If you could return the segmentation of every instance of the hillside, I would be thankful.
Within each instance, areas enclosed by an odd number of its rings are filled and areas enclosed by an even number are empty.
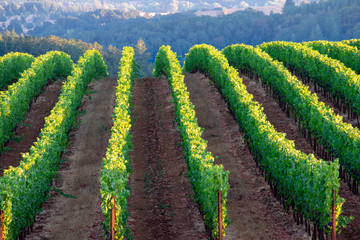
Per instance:
[[[267,15],[262,12],[256,11],[250,9],[216,17],[204,16],[197,16],[193,13],[181,13],[162,16],[156,16],[150,19],[145,18],[125,19],[118,15],[115,11],[107,10],[97,11],[65,17],[58,17],[55,24],[47,23],[32,30],[27,34],[38,36],[48,36],[53,35],[69,39],[69,38],[80,39],[86,42],[97,42],[105,46],[110,44],[119,48],[126,46],[134,46],[141,37],[144,41],[153,60],[160,46],[164,44],[170,44],[173,50],[183,57],[192,45],[202,43],[210,44],[220,49],[230,44],[241,43],[255,45],[274,40],[280,40],[300,42],[323,39],[335,41],[343,39],[360,38],[360,2],[347,0],[330,0],[325,2],[308,4],[300,6],[285,8],[283,14],[273,14]]]
[[[171,13],[189,11],[210,10],[218,8],[224,8],[228,9],[261,6],[283,6],[286,0],[244,0],[240,1],[218,0],[149,0],[132,0],[128,1],[124,0],[105,0],[101,1],[67,0],[53,1],[55,0],[31,0],[33,1],[25,0],[16,1],[12,0],[8,0],[0,4],[1,7],[8,3],[20,6],[25,3],[34,2],[42,3],[46,6],[54,6],[57,8],[61,8],[68,11],[92,11],[98,9],[106,9],[126,11],[136,10],[142,12],[165,13]],[[315,2],[320,0],[294,0],[295,4]]]
[[[133,10],[128,11],[105,9],[83,12],[74,5],[70,10],[59,6],[71,1],[60,1],[57,5],[47,1],[35,3],[20,3],[7,5],[0,13],[0,26],[3,32],[14,30],[17,35],[44,37],[49,36],[56,36],[67,39],[75,39],[90,43],[97,42],[105,48],[109,46],[119,48],[126,46],[135,46],[139,39],[143,40],[150,55],[148,59],[153,60],[160,46],[164,44],[170,44],[173,50],[178,53],[180,60],[184,60],[184,55],[192,45],[202,43],[210,44],[219,49],[231,44],[240,43],[255,45],[270,41],[279,40],[298,42],[317,40],[321,39],[335,41],[345,39],[360,38],[360,2],[349,0],[330,0],[283,8],[278,6],[260,6],[248,8],[226,9],[221,8],[172,14],[158,14]],[[278,2],[282,1],[267,1],[268,4]],[[107,6],[104,0],[103,9]],[[294,1],[296,5],[300,1]],[[116,74],[116,68],[112,71]]]

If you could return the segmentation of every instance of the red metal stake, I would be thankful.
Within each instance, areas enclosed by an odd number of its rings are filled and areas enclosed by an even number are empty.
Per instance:
[[[111,239],[114,240],[115,240],[115,196],[112,197],[113,205],[113,206],[111,210]]]
[[[336,219],[335,210],[336,194],[336,190],[333,190],[333,195],[332,212],[332,229],[331,240],[336,240]]]
[[[3,237],[3,223],[4,213],[5,212],[1,211],[1,233],[0,238],[1,236],[0,240],[1,240],[5,239]]]
[[[218,192],[218,228],[219,236],[219,240],[222,240],[223,239],[222,228],[223,230],[222,223],[222,192],[220,189]]]

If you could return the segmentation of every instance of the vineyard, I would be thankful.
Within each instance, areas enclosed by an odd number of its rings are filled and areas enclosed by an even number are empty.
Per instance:
[[[360,234],[360,200],[359,193],[360,171],[360,40],[347,40],[339,42],[318,41],[301,43],[283,42],[268,42],[256,47],[240,44],[229,46],[220,51],[209,45],[195,45],[189,50],[182,68],[170,45],[159,48],[155,61],[154,78],[140,78],[133,48],[124,46],[117,78],[108,77],[107,68],[100,53],[95,50],[88,50],[75,65],[70,56],[62,52],[53,51],[36,58],[26,53],[11,53],[0,57],[0,179],[1,239],[261,239],[357,239]]]

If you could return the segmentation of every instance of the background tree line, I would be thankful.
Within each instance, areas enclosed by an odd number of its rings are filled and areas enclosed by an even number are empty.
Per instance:
[[[30,54],[36,57],[50,51],[56,50],[57,51],[62,51],[70,55],[73,61],[77,62],[82,55],[89,49],[95,49],[99,51],[103,56],[104,60],[108,67],[109,74],[113,75],[117,75],[119,65],[119,61],[121,57],[121,50],[111,45],[110,45],[104,50],[103,46],[96,42],[92,43],[86,43],[80,40],[76,40],[72,39],[68,40],[53,36],[48,37],[40,38],[33,36],[26,36],[22,35],[20,36],[14,31],[6,31],[2,36],[0,33],[0,54],[1,56],[7,53],[12,52],[25,52]]]
[[[111,76],[117,76],[118,74],[119,62],[121,58],[122,51],[114,46],[110,45],[104,50],[103,46],[96,42],[92,43],[86,43],[80,40],[76,40],[72,39],[68,40],[53,36],[40,38],[33,36],[26,36],[22,35],[20,36],[14,31],[6,31],[4,35],[0,35],[0,56],[10,52],[26,52],[36,57],[40,55],[45,54],[49,51],[62,51],[70,55],[75,64],[79,59],[87,50],[92,49],[98,50],[102,55],[105,62],[108,68],[108,71]],[[136,59],[140,69],[139,76],[151,76],[153,67],[149,60],[150,60],[150,55],[147,49],[145,42],[140,38],[135,46]]]
[[[146,45],[147,50],[145,58],[153,61],[159,47],[165,44],[171,46],[173,51],[177,52],[181,61],[191,46],[201,43],[211,44],[220,50],[229,44],[241,43],[255,45],[276,40],[281,40],[299,42],[323,39],[336,41],[345,39],[360,38],[360,0],[328,0],[295,6],[294,0],[287,0],[282,14],[272,14],[268,15],[251,9],[217,17],[203,16],[199,17],[190,12],[174,14],[163,16],[158,15],[152,18],[139,17],[137,12],[124,12],[116,10],[101,10],[61,14],[55,9],[49,11],[48,21],[44,20],[32,28],[28,30],[27,35],[37,36],[41,39],[52,39],[56,42],[61,42],[53,37],[45,38],[40,37],[52,35],[67,39],[72,43],[78,42],[79,48],[82,52],[87,47],[94,47],[109,46],[104,53],[104,58],[113,66],[111,62],[119,59],[111,60],[111,52],[118,53],[123,46],[136,46],[140,38]],[[23,32],[19,20],[13,19],[8,28],[20,36]],[[40,48],[36,51],[46,51],[46,46],[53,44],[43,40],[41,47],[36,43],[33,49]],[[34,41],[31,37],[23,36],[18,39],[19,43],[26,41]],[[45,14],[47,8],[43,7],[42,10]],[[87,41],[95,44],[86,45]],[[113,73],[118,70],[114,67]],[[61,43],[63,47],[68,45]],[[41,9],[38,5],[34,7]],[[70,39],[79,39],[78,41]]]

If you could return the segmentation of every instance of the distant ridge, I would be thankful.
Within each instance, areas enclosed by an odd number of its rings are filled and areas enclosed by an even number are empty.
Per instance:
[[[74,10],[84,12],[89,11],[93,11],[97,9],[106,9],[126,11],[134,11],[134,10],[146,13],[171,13],[191,11],[208,11],[226,9],[242,9],[250,7],[256,9],[257,7],[268,6],[283,6],[286,0],[246,0],[238,1],[216,0],[149,0],[129,0],[131,1],[123,0],[109,0],[95,1],[73,0],[7,0],[9,1],[0,2],[0,10],[7,4],[12,4],[19,7],[24,3],[41,3],[46,7],[54,6],[54,8],[60,8],[66,11],[72,11]],[[302,3],[318,2],[320,0],[294,0],[294,3],[298,5]],[[267,14],[266,10],[264,13]]]

